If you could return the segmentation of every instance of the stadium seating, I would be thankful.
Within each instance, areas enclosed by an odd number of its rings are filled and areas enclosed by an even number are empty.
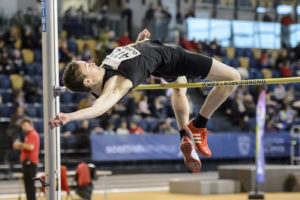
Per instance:
[[[21,50],[23,59],[25,63],[33,63],[34,61],[34,52],[30,49],[23,49]]]

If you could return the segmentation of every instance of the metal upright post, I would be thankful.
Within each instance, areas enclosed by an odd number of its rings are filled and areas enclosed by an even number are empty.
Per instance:
[[[60,200],[61,196],[60,187],[60,139],[59,128],[50,129],[48,125],[48,121],[59,111],[59,97],[55,95],[55,87],[59,85],[59,80],[58,73],[59,75],[58,58],[58,43],[57,8],[57,0],[41,0],[42,30],[42,40],[43,62],[43,98],[44,120],[44,132],[45,166],[45,182],[47,185],[45,189],[45,194],[46,200]]]

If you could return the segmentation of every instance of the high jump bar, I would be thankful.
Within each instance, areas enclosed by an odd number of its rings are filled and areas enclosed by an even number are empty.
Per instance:
[[[236,81],[212,81],[206,82],[186,83],[177,83],[157,84],[148,84],[140,85],[133,90],[152,90],[158,89],[179,88],[197,88],[202,87],[206,88],[207,87],[228,86],[232,86],[253,85],[259,85],[276,84],[289,83],[293,83],[300,82],[300,77],[291,77],[287,78],[280,78],[260,79],[252,79]]]

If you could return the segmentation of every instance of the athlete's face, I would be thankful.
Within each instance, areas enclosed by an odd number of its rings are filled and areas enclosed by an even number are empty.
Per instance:
[[[84,61],[77,61],[78,65],[79,64],[81,72],[84,74],[89,78],[92,78],[89,76],[94,75],[95,72],[100,70],[99,69],[95,64],[96,63],[88,63]]]

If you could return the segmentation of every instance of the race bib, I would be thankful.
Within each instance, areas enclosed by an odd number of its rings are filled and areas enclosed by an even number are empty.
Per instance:
[[[111,67],[115,70],[118,70],[118,68],[122,61],[131,59],[141,54],[139,51],[134,48],[130,46],[122,46],[124,47],[119,47],[115,48],[111,54],[107,56],[106,57],[103,62],[103,64],[105,64]]]

